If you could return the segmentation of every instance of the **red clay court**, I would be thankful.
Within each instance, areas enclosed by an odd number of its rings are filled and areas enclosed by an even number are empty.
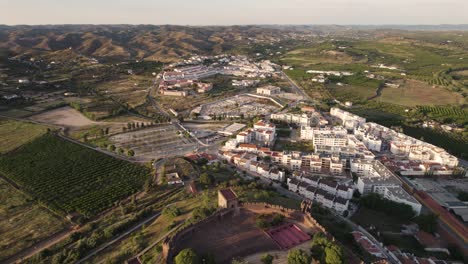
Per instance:
[[[288,249],[303,243],[311,239],[311,237],[300,229],[300,228],[293,224],[288,223],[269,230],[268,229],[267,233],[278,245],[282,249]]]

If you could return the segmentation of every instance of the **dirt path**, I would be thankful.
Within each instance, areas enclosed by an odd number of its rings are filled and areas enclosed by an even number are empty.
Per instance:
[[[37,243],[32,246],[21,251],[11,256],[7,259],[0,262],[0,264],[13,263],[19,263],[28,258],[53,245],[63,240],[75,231],[74,229],[68,228],[53,235],[42,241]]]
[[[65,238],[69,235],[75,231],[70,226],[65,229],[48,237],[43,240],[38,242],[33,245],[18,252],[4,260],[0,261],[0,264],[9,263],[16,263],[21,261],[34,255],[42,250],[51,246],[59,242]],[[15,182],[4,176],[0,174],[0,178],[2,179],[13,187],[23,193],[23,191]],[[51,211],[46,207],[41,206],[48,212],[54,215],[57,215],[52,211]]]
[[[129,230],[126,231],[114,239],[108,242],[94,250],[89,254],[83,258],[76,262],[76,264],[82,263],[91,258],[108,247],[117,242],[120,241],[135,231],[141,228],[141,227],[149,222],[154,220],[160,216],[162,214],[159,212],[141,222]]]
[[[380,97],[382,93],[383,88],[384,90],[384,85],[380,85],[376,90],[376,94],[366,99],[369,100],[370,100]]]

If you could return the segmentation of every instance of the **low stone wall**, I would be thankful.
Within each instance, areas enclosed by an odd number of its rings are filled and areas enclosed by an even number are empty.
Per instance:
[[[292,213],[297,212],[297,210],[289,208],[288,208],[278,205],[271,204],[263,202],[244,202],[246,203],[242,203],[242,207],[248,209],[253,210],[266,209],[270,209],[286,216],[290,216]]]
[[[315,226],[316,227],[322,232],[329,237],[331,237],[334,242],[334,237],[329,234],[326,229],[326,228],[321,225],[310,213],[310,209],[312,208],[313,204],[314,203],[310,200],[306,199],[301,202],[301,211],[305,214],[305,218],[310,224]]]
[[[162,244],[163,249],[162,253],[165,263],[172,264],[178,249],[181,241],[190,237],[190,235],[196,231],[199,227],[207,223],[218,220],[222,220],[226,216],[230,216],[240,208],[234,208],[232,209],[221,209],[217,211],[212,215],[196,223],[187,226],[180,230],[172,236],[165,239]],[[252,211],[269,210],[273,212],[279,213],[287,217],[291,217],[295,213],[301,213],[301,211],[263,202],[243,202],[240,207]],[[334,241],[334,238],[327,232],[325,228],[316,221],[306,210],[312,203],[304,200],[301,204],[302,213],[304,216],[305,223],[320,230],[322,232],[328,236]]]

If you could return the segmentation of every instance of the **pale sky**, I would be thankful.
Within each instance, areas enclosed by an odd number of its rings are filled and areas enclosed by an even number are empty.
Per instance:
[[[275,24],[426,24],[468,24],[468,0],[163,0],[11,0],[0,0],[0,24],[16,25],[21,24],[142,24],[210,25]]]

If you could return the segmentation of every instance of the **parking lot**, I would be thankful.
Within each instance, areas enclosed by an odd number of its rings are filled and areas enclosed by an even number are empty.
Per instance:
[[[114,143],[117,148],[131,149],[135,151],[135,158],[142,160],[147,160],[156,159],[169,156],[183,155],[196,149],[196,143],[191,139],[186,137],[182,134],[178,133],[179,130],[173,125],[165,125],[116,135],[111,137],[110,140]]]
[[[245,95],[238,95],[226,99],[203,105],[193,110],[194,113],[198,113],[201,118],[205,119],[209,119],[213,116],[240,117],[241,116],[250,117],[260,115],[267,115],[277,110],[278,106],[265,99],[260,99]]]

